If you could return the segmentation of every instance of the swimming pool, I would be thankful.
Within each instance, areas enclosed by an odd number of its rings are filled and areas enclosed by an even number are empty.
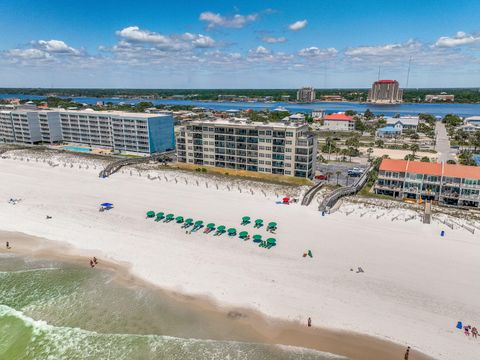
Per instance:
[[[66,150],[80,152],[91,152],[91,149],[82,147],[70,146],[64,146],[63,148]]]

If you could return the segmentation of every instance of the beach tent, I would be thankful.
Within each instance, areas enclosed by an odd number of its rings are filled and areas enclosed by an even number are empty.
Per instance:
[[[248,236],[248,232],[247,231],[243,231],[239,233],[239,237],[242,238],[246,238]]]
[[[275,228],[277,227],[277,223],[275,222],[271,222],[268,224],[268,228],[270,228],[268,229]]]
[[[242,224],[248,224],[250,222],[250,218],[249,216],[245,216],[243,217],[242,218]]]
[[[207,228],[212,229],[216,228],[215,227],[215,224],[213,223],[209,223],[208,225],[207,223]]]
[[[276,245],[276,239],[274,238],[268,238],[267,241],[268,244],[271,245]]]
[[[236,233],[236,229],[234,228],[229,228],[228,230],[228,234],[231,235],[235,235]]]
[[[147,211],[146,216],[149,218],[153,218],[155,216],[155,212],[153,211]]]
[[[112,208],[113,206],[113,204],[111,203],[102,203],[101,206],[107,208]]]
[[[262,238],[262,236],[257,234],[253,236],[253,241],[256,242],[260,242]]]
[[[290,200],[290,198],[288,197],[284,197],[283,199],[283,203],[286,204],[288,204]]]
[[[183,222],[184,218],[181,216],[177,216],[175,220],[176,220],[177,223],[179,223]]]

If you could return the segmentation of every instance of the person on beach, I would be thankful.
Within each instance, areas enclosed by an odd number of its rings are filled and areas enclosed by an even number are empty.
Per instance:
[[[95,264],[93,260],[91,258],[90,260],[90,264],[91,268],[94,268],[95,266]]]
[[[478,331],[476,327],[473,327],[471,330],[472,336],[473,338],[477,338],[478,334]]]
[[[98,264],[98,261],[96,257],[93,257],[93,261],[95,265]]]
[[[8,249],[11,249],[9,242],[7,240],[6,244],[6,248]]]
[[[408,346],[405,353],[404,358],[404,360],[408,360],[409,358],[410,346]]]
[[[464,333],[466,336],[470,336],[470,326],[465,326],[464,329]]]
[[[311,317],[309,317],[307,323],[308,327],[311,327]]]

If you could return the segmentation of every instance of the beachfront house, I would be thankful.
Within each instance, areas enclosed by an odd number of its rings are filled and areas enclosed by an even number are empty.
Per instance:
[[[355,131],[355,119],[351,116],[345,115],[345,113],[335,113],[333,114],[325,115],[323,119],[324,123],[323,129],[329,131]]]
[[[388,126],[395,127],[399,129],[403,132],[406,130],[412,130],[416,131],[419,123],[419,118],[417,117],[402,117],[396,118],[392,117],[388,117],[386,118],[385,118],[387,127]]]
[[[402,131],[399,127],[391,126],[387,126],[377,129],[376,134],[377,137],[384,138],[397,138],[401,135]]]
[[[310,132],[307,125],[299,122],[253,122],[247,119],[231,118],[233,119],[195,120],[175,128],[178,161],[193,165],[208,166],[237,170],[243,170],[271,174],[291,176],[306,178],[312,178],[315,171],[315,165],[317,149],[317,143],[315,135]]]
[[[386,195],[401,199],[414,199],[415,201],[426,200],[431,200],[441,205],[468,207],[472,207],[476,208],[480,207],[480,167],[441,163],[428,163],[416,161],[384,159],[379,168],[378,178],[374,186],[374,190],[376,194]]]

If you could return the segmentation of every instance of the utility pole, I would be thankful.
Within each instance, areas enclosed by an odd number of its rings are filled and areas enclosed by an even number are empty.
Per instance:
[[[380,79],[381,65],[379,65],[378,70],[377,80],[381,80]]]
[[[409,84],[409,80],[411,65],[412,57],[410,57],[409,60],[407,74],[406,84],[405,89],[408,89]]]

